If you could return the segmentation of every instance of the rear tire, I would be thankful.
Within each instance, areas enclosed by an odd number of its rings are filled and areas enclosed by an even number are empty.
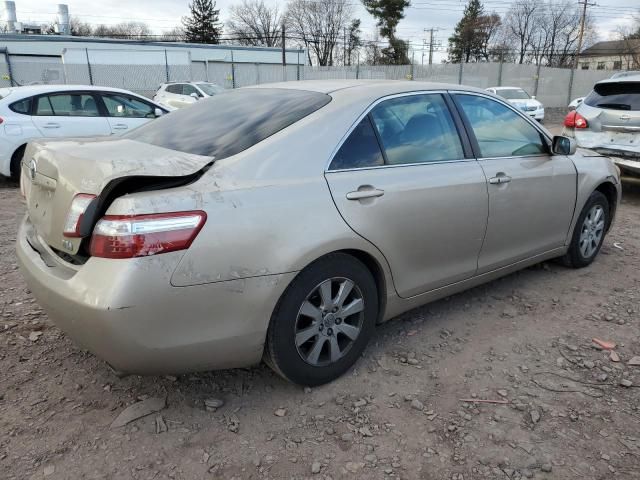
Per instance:
[[[562,262],[567,266],[573,268],[581,268],[591,264],[599,252],[605,237],[609,223],[610,207],[606,196],[598,191],[596,191],[591,194],[579,216],[575,226],[568,252],[562,258]]]
[[[20,174],[21,166],[22,161],[26,147],[26,145],[22,145],[14,152],[11,158],[10,165],[11,180],[15,182],[19,182],[20,178]]]
[[[355,363],[367,345],[374,330],[378,312],[378,294],[375,282],[367,267],[357,259],[347,254],[335,253],[326,256],[305,268],[293,281],[281,298],[273,313],[267,334],[265,349],[265,361],[277,373],[291,382],[307,386],[315,386],[329,382],[341,376]]]

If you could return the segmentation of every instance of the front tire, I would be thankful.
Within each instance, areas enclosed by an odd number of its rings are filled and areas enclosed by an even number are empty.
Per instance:
[[[276,372],[291,382],[307,386],[315,386],[329,382],[341,376],[355,363],[367,345],[374,330],[378,312],[378,294],[375,282],[367,267],[357,259],[347,254],[335,253],[326,256],[310,265],[299,274],[284,293],[272,315],[265,347],[265,360]]]
[[[591,195],[583,208],[575,227],[570,246],[568,251],[562,259],[564,264],[569,267],[576,268],[581,268],[591,264],[600,250],[609,224],[610,207],[607,198],[601,192],[595,191]]]
[[[26,148],[26,145],[22,145],[14,152],[11,158],[10,164],[10,168],[11,180],[15,182],[19,182],[20,178],[21,165]]]

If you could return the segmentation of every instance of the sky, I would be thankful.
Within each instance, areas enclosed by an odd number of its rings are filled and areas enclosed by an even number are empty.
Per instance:
[[[180,18],[189,13],[189,0],[66,0],[70,14],[92,24],[115,24],[133,20],[146,22],[157,35],[181,24]],[[434,63],[438,63],[447,57],[446,47],[448,38],[452,33],[456,23],[461,17],[467,0],[412,0],[412,4],[405,12],[405,17],[400,23],[397,30],[398,36],[411,42],[416,62],[422,62],[422,53],[425,53],[424,62],[428,62],[428,51],[423,46],[424,40],[428,42],[429,34],[425,29],[436,28],[434,45],[440,45],[435,47]],[[599,0],[595,6],[590,6],[589,10],[594,17],[598,35],[601,40],[613,39],[619,27],[628,27],[633,23],[633,13],[640,13],[640,5],[637,0]],[[15,0],[18,22],[51,23],[55,18],[58,2],[45,0]],[[361,19],[364,38],[374,38],[375,28],[375,21],[366,11],[358,0],[348,0],[354,8],[354,16]],[[512,0],[487,0],[483,2],[486,12],[495,12],[504,16]],[[222,22],[228,17],[229,7],[242,0],[217,0]],[[264,0],[270,5],[277,5],[283,10],[287,2],[281,0]]]

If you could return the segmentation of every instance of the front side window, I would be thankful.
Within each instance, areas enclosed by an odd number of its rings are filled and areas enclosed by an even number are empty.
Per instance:
[[[184,84],[182,89],[182,93],[183,95],[187,95],[189,96],[194,93],[200,97],[201,96],[202,96],[194,86],[189,84]]]
[[[506,106],[492,99],[473,95],[457,94],[456,98],[470,124],[479,146],[481,157],[488,158],[544,154],[548,153],[548,148],[540,132],[526,120]]]
[[[393,165],[464,159],[464,155],[460,139],[450,113],[441,94],[420,94],[398,97],[383,101],[374,107],[370,114],[381,140],[387,159],[388,164]]]
[[[114,117],[139,118],[155,118],[155,107],[135,98],[123,95],[115,94],[111,95],[103,94],[103,100],[109,116]]]
[[[232,90],[198,101],[188,108],[180,109],[146,124],[124,135],[130,139],[182,152],[214,157],[220,159],[234,155],[258,143],[321,108],[331,101],[331,96],[318,92],[290,89],[262,88]]]
[[[93,95],[85,94],[78,94],[73,93],[69,94],[56,94],[38,97],[36,108],[36,115],[55,116],[73,116],[92,117],[99,116],[99,112],[96,101]]]
[[[331,164],[330,169],[334,170],[380,166],[384,164],[384,159],[369,116],[368,114],[360,122],[345,141],[334,157]]]
[[[211,96],[224,92],[225,90],[224,88],[214,84],[208,83],[198,83],[197,85],[206,95]]]
[[[165,91],[174,94],[181,94],[182,92],[182,85],[178,84],[171,84],[166,86]]]

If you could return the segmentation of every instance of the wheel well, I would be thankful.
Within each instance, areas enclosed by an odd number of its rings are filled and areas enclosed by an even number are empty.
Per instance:
[[[618,194],[616,186],[609,182],[606,182],[599,185],[596,190],[604,195],[607,199],[609,206],[610,213],[607,227],[607,231],[608,231],[615,213],[617,206],[617,202]]]
[[[19,179],[20,166],[19,164],[24,154],[27,144],[25,143],[17,148],[14,152],[11,157],[10,167],[10,171],[12,178]]]
[[[378,318],[376,323],[380,323],[383,319],[386,306],[386,282],[383,270],[378,261],[370,254],[361,250],[351,249],[344,250],[340,250],[339,252],[351,255],[361,261],[365,265],[372,275],[374,279],[378,293]]]

